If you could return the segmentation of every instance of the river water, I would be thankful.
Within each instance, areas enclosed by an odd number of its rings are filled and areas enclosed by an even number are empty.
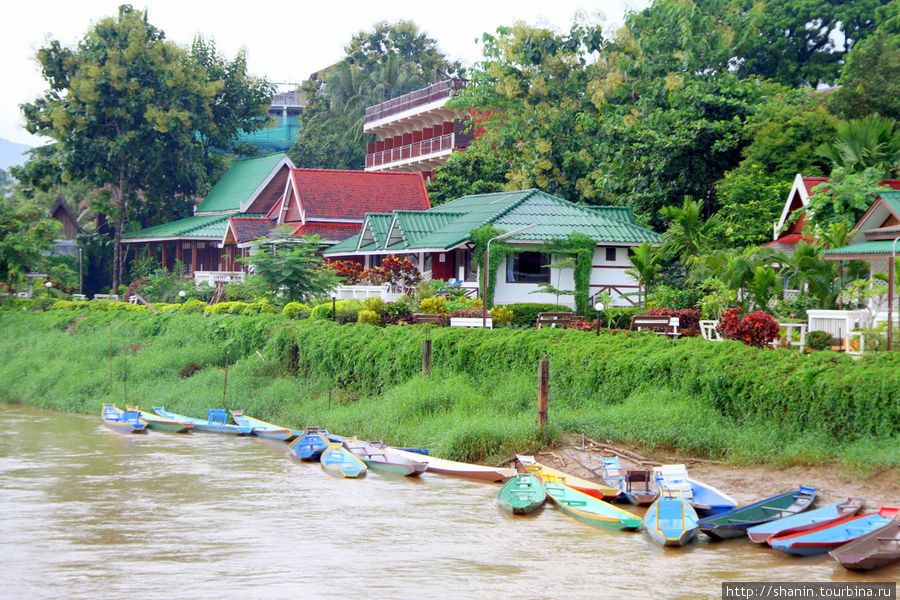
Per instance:
[[[900,565],[860,575],[846,571],[827,556],[791,558],[741,539],[715,543],[704,540],[681,549],[660,549],[644,533],[597,530],[547,506],[535,515],[513,517],[494,504],[498,485],[428,474],[420,480],[371,472],[362,480],[342,480],[325,474],[318,465],[289,461],[284,443],[212,434],[167,434],[127,435],[107,430],[98,417],[77,416],[0,403],[0,598],[251,599],[351,595],[361,598],[603,598],[720,598],[722,581],[898,581]]]

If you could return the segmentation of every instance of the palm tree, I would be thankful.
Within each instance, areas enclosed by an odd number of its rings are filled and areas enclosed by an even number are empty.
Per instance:
[[[866,118],[837,123],[837,137],[831,144],[823,144],[816,149],[816,153],[832,162],[834,168],[841,168],[849,172],[861,172],[868,168],[877,168],[883,176],[896,169],[900,160],[900,134],[893,119],[873,115]]]
[[[638,283],[643,293],[639,298],[639,303],[643,303],[645,295],[655,285],[659,278],[660,272],[659,260],[655,249],[650,243],[645,242],[633,249],[633,255],[628,257],[633,267],[626,270],[626,274],[632,276]]]
[[[670,219],[671,223],[668,230],[661,235],[662,245],[660,249],[660,256],[666,260],[673,260],[677,258],[682,265],[689,267],[693,265],[709,246],[713,232],[720,220],[719,215],[714,215],[704,221],[702,217],[703,201],[694,201],[686,195],[682,207],[669,206],[663,207],[660,211],[662,215]]]

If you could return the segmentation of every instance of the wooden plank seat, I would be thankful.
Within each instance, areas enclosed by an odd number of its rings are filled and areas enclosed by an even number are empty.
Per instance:
[[[635,331],[639,331],[646,329],[661,335],[678,336],[678,331],[679,319],[663,315],[635,315],[631,317],[630,330]]]
[[[567,329],[573,321],[572,320],[573,316],[572,313],[566,312],[543,312],[538,314],[536,322],[536,329],[539,329],[543,326],[547,326],[553,328],[558,328]]]
[[[444,315],[438,314],[412,314],[413,324],[434,324],[440,326],[446,326],[446,319]]]

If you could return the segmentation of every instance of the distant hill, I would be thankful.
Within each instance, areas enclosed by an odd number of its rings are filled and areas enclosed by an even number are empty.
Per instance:
[[[26,158],[23,153],[32,148],[27,145],[15,143],[0,137],[0,166],[3,170],[8,171],[10,166],[15,165],[20,165],[24,164]]]

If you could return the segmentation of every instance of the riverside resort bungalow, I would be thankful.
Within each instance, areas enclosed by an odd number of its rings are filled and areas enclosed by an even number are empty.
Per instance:
[[[582,206],[535,189],[521,191],[468,195],[428,210],[395,210],[389,213],[368,213],[360,233],[325,250],[324,257],[337,259],[352,257],[363,259],[367,267],[376,265],[385,255],[404,256],[416,264],[425,279],[457,280],[474,294],[478,291],[478,275],[473,263],[474,244],[470,232],[488,224],[507,233],[529,226],[533,227],[502,242],[513,250],[505,255],[496,273],[496,286],[491,303],[547,302],[574,307],[574,296],[570,293],[559,296],[542,290],[541,284],[548,284],[559,290],[575,290],[574,268],[553,268],[564,256],[547,251],[548,243],[565,240],[573,233],[585,234],[594,244],[588,294],[592,297],[608,291],[615,306],[636,305],[639,286],[626,271],[632,266],[628,259],[631,248],[646,242],[658,244],[658,234],[637,224],[629,208],[606,206]]]

